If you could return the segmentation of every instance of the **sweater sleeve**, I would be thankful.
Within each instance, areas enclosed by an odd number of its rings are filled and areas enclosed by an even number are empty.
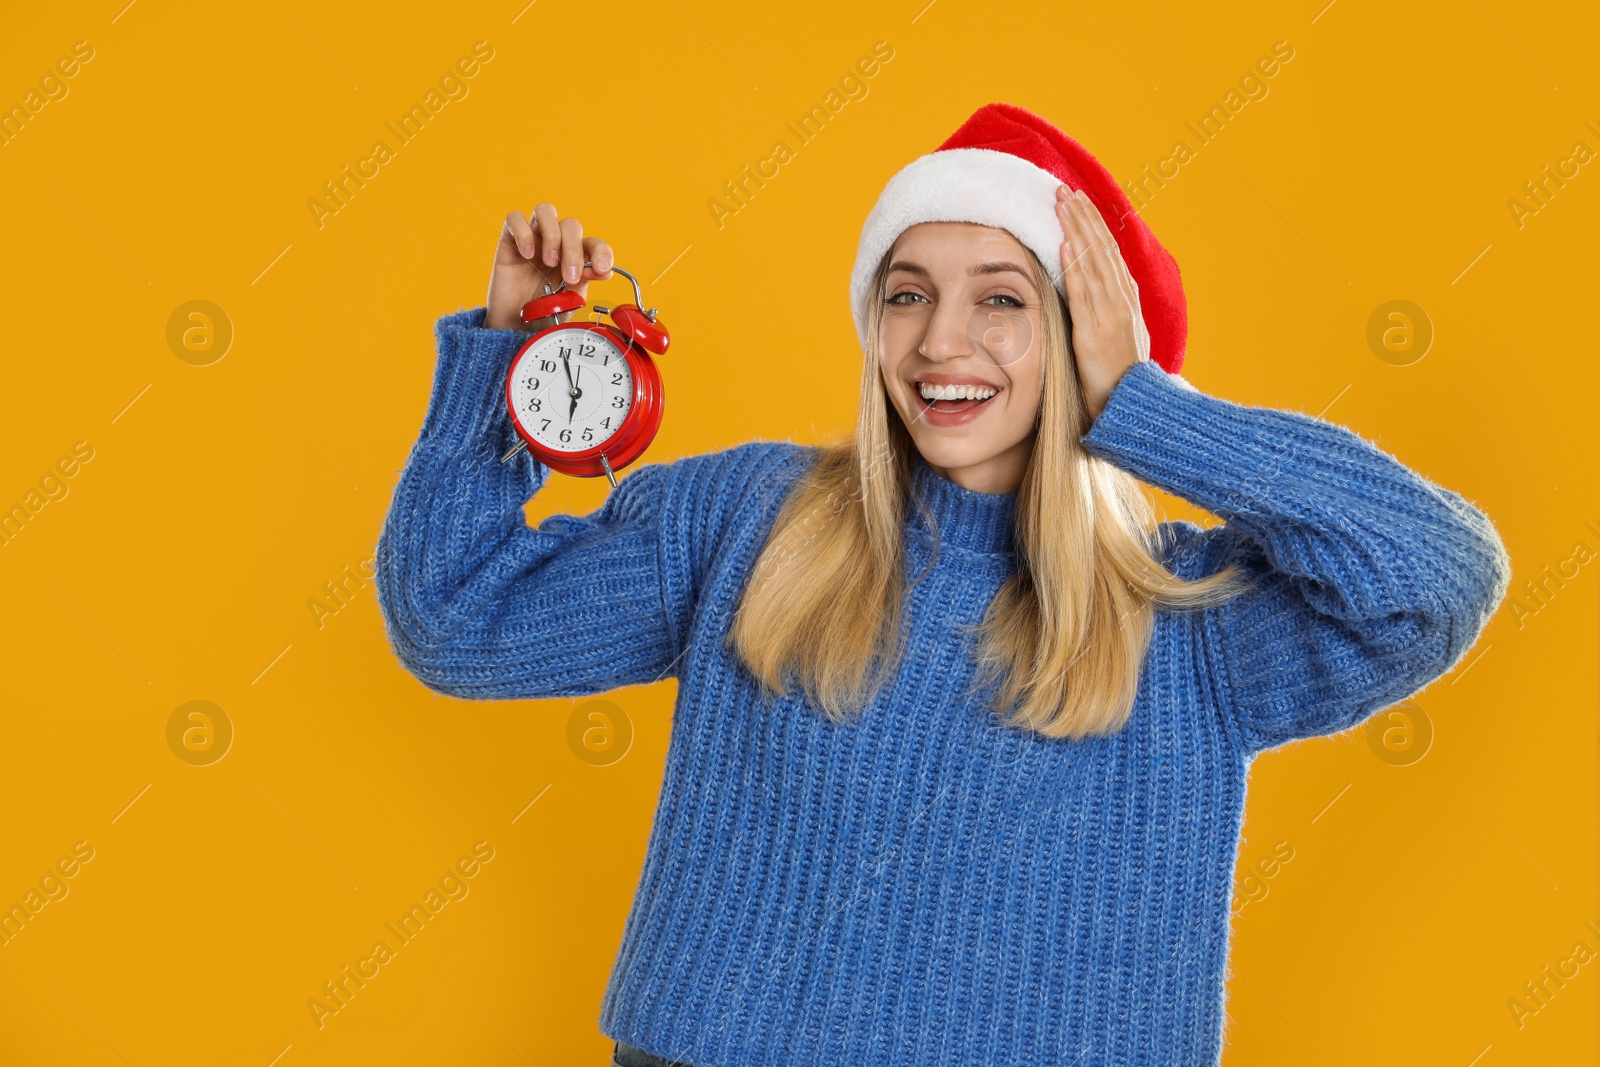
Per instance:
[[[485,307],[440,317],[435,328],[438,351],[431,396],[420,434],[397,483],[378,545],[376,582],[388,639],[403,666],[434,691],[463,698],[519,699],[592,694],[631,684],[648,684],[673,673],[691,608],[684,574],[663,549],[661,531],[676,464],[647,465],[622,475],[602,507],[589,516],[551,515],[536,530],[526,525],[524,505],[545,483],[549,469],[525,451],[503,464],[500,459],[518,440],[505,404],[504,383],[513,357],[530,335],[519,330],[483,328]]]
[[[1296,739],[1343,731],[1420,690],[1461,661],[1504,598],[1510,581],[1510,562],[1498,532],[1485,515],[1455,492],[1440,488],[1343,426],[1288,411],[1245,406],[1207,395],[1147,360],[1127,370],[1082,442],[1090,452],[1222,518],[1223,524],[1209,528],[1176,522],[1169,563],[1185,578],[1203,577],[1236,563],[1250,583],[1250,589],[1204,612],[1221,675],[1223,705],[1251,753]]]

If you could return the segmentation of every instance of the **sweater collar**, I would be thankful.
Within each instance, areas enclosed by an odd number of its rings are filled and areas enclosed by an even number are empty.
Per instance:
[[[914,452],[911,482],[913,498],[908,504],[908,521],[925,535],[933,536],[927,521],[916,506],[915,498],[920,496],[932,514],[939,542],[984,554],[1006,556],[1013,552],[1013,521],[1016,493],[986,493],[965,488],[934,471],[919,453]]]

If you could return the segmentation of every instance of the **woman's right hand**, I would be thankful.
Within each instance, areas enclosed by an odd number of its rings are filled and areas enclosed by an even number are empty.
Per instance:
[[[611,247],[599,238],[583,236],[581,225],[575,218],[558,219],[555,207],[548,202],[540,202],[533,210],[531,223],[520,211],[512,211],[507,216],[496,251],[489,286],[485,327],[535,332],[570,318],[570,313],[525,323],[521,319],[522,306],[544,293],[545,284],[554,290],[564,283],[586,299],[589,281],[609,279],[615,261]]]

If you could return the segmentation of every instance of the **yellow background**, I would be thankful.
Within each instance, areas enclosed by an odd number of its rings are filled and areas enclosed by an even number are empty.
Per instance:
[[[608,695],[633,734],[623,758],[596,766],[568,742],[576,700],[478,704],[434,696],[400,668],[387,646],[370,582],[320,624],[309,603],[370,555],[429,394],[435,318],[482,302],[500,219],[546,198],[610,241],[673,330],[667,417],[646,463],[762,438],[812,441],[852,426],[859,360],[845,296],[864,212],[889,176],[990,100],[1013,101],[1054,119],[1125,180],[1187,139],[1196,154],[1143,212],[1183,268],[1193,323],[1185,375],[1204,391],[1241,402],[1325,414],[1485,508],[1514,557],[1514,595],[1595,535],[1593,269],[1600,173],[1592,161],[1520,227],[1507,203],[1581,141],[1600,150],[1593,5],[1332,3],[1196,5],[897,3],[382,4],[364,10],[292,0],[226,5],[8,5],[0,25],[0,104],[20,100],[81,39],[95,56],[1,153],[8,378],[0,430],[0,507],[19,502],[78,440],[95,454],[0,554],[5,648],[0,903],[19,901],[78,840],[96,853],[0,956],[0,1062],[26,1064],[604,1063],[611,1044],[595,1027],[660,785],[675,680]],[[1294,855],[1235,916],[1225,1064],[1570,1064],[1593,1056],[1600,965],[1592,960],[1519,1026],[1507,1002],[1595,934],[1596,576],[1589,557],[1534,615],[1503,607],[1466,663],[1415,700],[1435,733],[1425,757],[1404,767],[1379,757],[1364,730],[1266,753],[1254,766],[1240,873],[1285,842]],[[496,850],[470,888],[319,1031],[307,1004],[479,840]],[[819,135],[720,229],[708,204],[881,39],[895,54]],[[168,717],[190,699],[218,704],[236,730],[230,751],[212,766],[187,766],[167,745]],[[1437,332],[1429,353],[1406,367],[1379,358],[1365,341],[1369,315],[1392,298],[1419,304]],[[236,332],[229,352],[207,367],[179,360],[165,338],[174,309],[199,298],[221,306]],[[481,39],[495,54],[410,145],[385,130]],[[1281,40],[1295,54],[1210,145],[1186,130]],[[320,229],[306,203],[382,137],[396,155]],[[605,483],[554,477],[529,517],[597,507]]]

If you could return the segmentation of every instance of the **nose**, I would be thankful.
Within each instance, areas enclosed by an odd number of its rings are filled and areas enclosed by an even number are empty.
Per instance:
[[[918,349],[924,357],[935,360],[943,360],[973,354],[973,347],[968,333],[965,309],[957,301],[942,301],[935,306]]]

